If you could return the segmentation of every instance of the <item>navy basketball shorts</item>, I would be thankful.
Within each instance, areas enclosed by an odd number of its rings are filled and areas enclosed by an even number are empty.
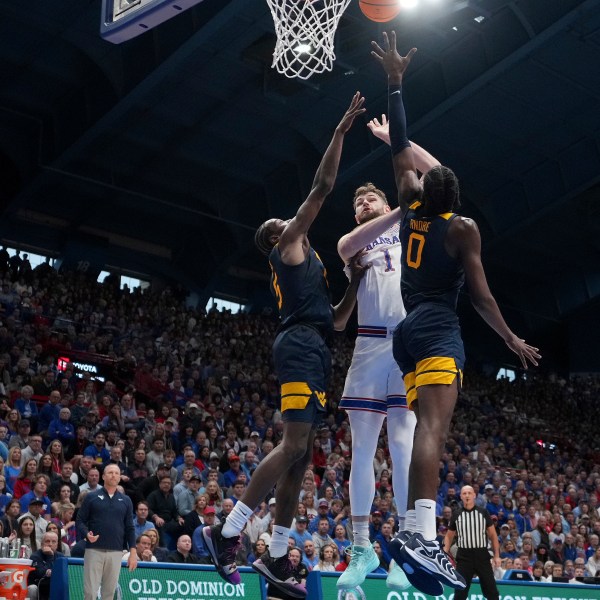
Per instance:
[[[393,344],[394,357],[404,375],[408,407],[417,399],[419,386],[442,384],[451,385],[457,378],[459,390],[461,385],[465,359],[464,348],[461,336],[459,321],[455,311],[448,307],[432,303],[423,303],[418,306],[399,324],[394,333]]]
[[[331,354],[323,338],[316,329],[305,325],[295,325],[283,331],[276,337],[273,347],[273,356],[275,368],[281,387],[281,409],[284,422],[297,422],[312,423],[316,428],[326,413],[326,390],[331,370]]]

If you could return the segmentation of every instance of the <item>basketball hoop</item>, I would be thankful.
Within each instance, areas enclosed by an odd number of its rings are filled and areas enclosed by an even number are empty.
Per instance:
[[[277,39],[273,57],[272,67],[282,74],[289,78],[307,79],[316,73],[331,71],[335,58],[334,37],[340,19],[351,0],[267,0],[273,17]]]

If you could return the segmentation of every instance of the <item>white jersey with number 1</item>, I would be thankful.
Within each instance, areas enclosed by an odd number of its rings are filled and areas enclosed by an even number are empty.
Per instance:
[[[401,264],[402,250],[399,237],[399,224],[395,224],[365,248],[366,253],[361,260],[361,264],[372,263],[371,267],[360,282],[357,294],[358,308],[358,320],[359,328],[373,327],[378,328],[394,328],[406,315],[400,292]],[[344,272],[349,275],[347,267]]]
[[[397,407],[406,408],[405,390],[402,375],[393,357],[392,350],[392,334],[398,323],[404,319],[406,315],[400,292],[401,260],[402,250],[399,237],[399,224],[395,224],[365,247],[365,254],[361,259],[362,264],[371,263],[371,268],[367,270],[359,285],[357,294],[358,310],[358,335],[351,365],[347,375],[340,408],[386,413],[388,407]],[[346,267],[345,272],[349,277],[349,271]]]

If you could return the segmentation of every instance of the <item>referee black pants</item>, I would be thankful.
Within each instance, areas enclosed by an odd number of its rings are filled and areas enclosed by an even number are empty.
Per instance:
[[[454,600],[467,600],[472,578],[475,576],[479,577],[480,583],[484,597],[488,600],[499,600],[499,593],[496,584],[491,564],[489,552],[486,548],[464,549],[459,548],[456,557],[456,569],[465,579],[467,586],[464,590],[455,590],[454,596]]]

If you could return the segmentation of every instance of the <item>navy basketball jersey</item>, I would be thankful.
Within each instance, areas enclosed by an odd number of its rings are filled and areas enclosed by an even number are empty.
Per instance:
[[[333,310],[331,306],[331,302],[326,270],[317,253],[311,247],[305,259],[301,264],[291,266],[283,263],[277,244],[269,255],[269,261],[272,272],[271,283],[271,290],[277,301],[281,321],[280,330],[286,329],[294,325],[302,323],[316,328],[325,336],[333,330]]]
[[[416,210],[422,203],[416,201],[407,211],[401,223],[400,237],[403,249],[402,262],[401,291],[406,310],[410,312],[419,304],[426,302],[441,304],[456,310],[458,294],[464,282],[464,273],[461,262],[447,254],[444,244],[447,231],[450,224],[457,215],[453,213],[446,213],[430,217],[419,216]]]

